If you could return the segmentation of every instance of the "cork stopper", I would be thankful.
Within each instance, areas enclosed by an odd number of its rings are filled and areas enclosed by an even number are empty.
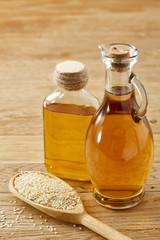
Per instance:
[[[130,56],[130,49],[129,47],[125,45],[126,46],[122,45],[117,45],[113,46],[110,46],[112,47],[108,50],[110,51],[109,57],[114,58],[129,58]]]
[[[85,65],[83,63],[75,61],[65,61],[56,65],[56,67],[54,73],[54,79],[57,84],[61,87],[67,90],[73,91],[75,90],[79,90],[85,87],[88,81],[88,78],[87,69]]]
[[[118,44],[116,45],[114,45],[110,47],[109,52],[109,57],[115,59],[112,63],[112,71],[123,72],[128,70],[129,62],[128,60],[127,62],[127,58],[131,57],[130,56],[130,47],[126,45],[122,45]]]

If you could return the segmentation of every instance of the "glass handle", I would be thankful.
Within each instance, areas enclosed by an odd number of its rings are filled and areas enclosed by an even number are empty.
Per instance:
[[[136,115],[139,119],[143,118],[143,117],[145,114],[147,110],[148,103],[148,99],[146,91],[143,84],[139,78],[132,72],[130,76],[129,82],[132,83],[137,90],[139,94],[140,98],[140,106],[138,110],[137,109],[135,113]]]

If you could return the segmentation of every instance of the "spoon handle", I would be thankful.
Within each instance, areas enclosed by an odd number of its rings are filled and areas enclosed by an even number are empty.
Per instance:
[[[87,214],[82,215],[81,219],[80,220],[82,225],[83,225],[95,232],[109,240],[132,240],[132,239],[124,235],[119,232],[108,226],[86,213]]]

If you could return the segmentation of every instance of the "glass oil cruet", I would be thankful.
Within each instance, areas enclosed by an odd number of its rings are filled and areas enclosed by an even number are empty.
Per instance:
[[[138,59],[138,52],[135,47],[127,44],[111,44],[108,49],[104,46],[100,46],[101,52],[101,57],[106,66],[106,83],[104,99],[100,107],[94,115],[88,131],[86,143],[86,156],[88,172],[94,187],[94,196],[97,202],[102,205],[110,208],[117,209],[129,208],[135,206],[143,199],[144,193],[144,185],[151,170],[153,161],[154,148],[152,132],[149,124],[145,116],[148,102],[145,89],[140,79],[133,73],[132,68]],[[139,105],[136,97],[136,91],[139,95]]]

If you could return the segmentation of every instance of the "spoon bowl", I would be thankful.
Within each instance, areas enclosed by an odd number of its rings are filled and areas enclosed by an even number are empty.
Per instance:
[[[46,206],[41,204],[39,204],[25,197],[18,192],[15,187],[14,184],[15,179],[21,175],[21,173],[18,173],[10,179],[9,184],[9,188],[10,192],[23,201],[34,207],[48,215],[53,217],[59,220],[66,222],[75,223],[79,224],[79,215],[81,214],[85,214],[85,210],[82,203],[81,198],[79,201],[75,206],[74,208],[70,210],[68,209],[59,209],[51,207]],[[53,175],[43,172],[37,172],[52,178],[57,179],[60,181],[65,182],[59,178],[58,178]],[[34,172],[36,172],[35,170]]]
[[[15,182],[15,179],[23,173],[18,173],[10,179],[9,184],[9,189],[11,192],[13,194],[18,198],[32,206],[43,212],[48,215],[53,217],[59,220],[72,223],[81,224],[85,226],[99,234],[109,240],[130,240],[132,239],[128,237],[115,230],[96,219],[89,215],[84,208],[83,204],[81,200],[76,204],[74,208],[70,210],[68,209],[58,209],[53,207],[49,207],[41,204],[39,204],[27,198],[22,195],[16,190],[14,182]],[[57,179],[60,181],[64,182],[64,181],[54,176],[47,173],[41,172],[37,172],[39,173],[50,177],[51,178]]]

